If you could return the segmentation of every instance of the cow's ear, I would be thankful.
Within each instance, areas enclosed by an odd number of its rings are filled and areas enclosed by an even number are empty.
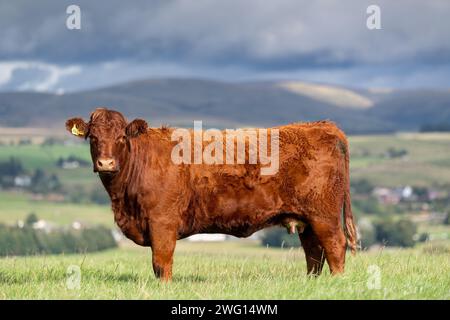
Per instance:
[[[65,125],[67,130],[74,135],[81,138],[86,138],[86,137],[88,130],[88,125],[83,119],[79,118],[71,118],[66,121]]]
[[[126,130],[126,135],[129,137],[136,137],[141,134],[146,133],[148,128],[148,125],[146,121],[141,119],[135,119],[127,125]]]

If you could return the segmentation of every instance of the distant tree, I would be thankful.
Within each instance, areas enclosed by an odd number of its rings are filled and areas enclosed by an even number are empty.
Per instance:
[[[427,232],[424,232],[420,234],[418,240],[418,242],[425,242],[429,240],[430,236]]]
[[[353,199],[352,203],[358,210],[366,214],[381,214],[385,213],[385,212],[382,207],[379,203],[377,199],[371,196],[366,199],[361,200],[357,199]]]
[[[354,192],[358,194],[369,194],[373,192],[374,187],[371,182],[366,179],[358,179],[360,180],[355,180],[351,181],[351,187]]]
[[[363,249],[368,248],[377,243],[376,231],[375,227],[371,224],[369,225],[365,225],[361,226],[361,224],[358,229],[360,234],[361,246]]]
[[[388,246],[412,247],[415,243],[413,238],[417,231],[417,228],[415,224],[409,220],[405,219],[400,220],[396,222],[388,218],[376,223],[376,232],[377,242],[384,243]]]
[[[44,181],[46,176],[44,171],[42,169],[38,168],[39,169],[36,169],[32,177],[32,181],[31,181],[33,185],[37,185],[43,182]]]
[[[450,213],[447,213],[444,219],[443,224],[446,225],[450,225]]]
[[[423,201],[428,200],[428,189],[429,188],[425,187],[414,186],[413,189],[413,194],[417,195],[418,199]]]
[[[54,174],[49,176],[41,169],[36,169],[31,179],[31,184],[30,188],[32,192],[38,193],[42,193],[57,192],[61,190],[62,186],[60,182],[58,177]]]
[[[17,176],[25,174],[25,170],[20,160],[14,157],[10,157],[7,161],[0,162],[0,187],[7,188],[14,187],[14,180]]]
[[[72,187],[68,190],[66,190],[67,195],[66,199],[70,202],[73,203],[86,203],[90,201],[88,192],[82,188],[77,185],[73,187]]]
[[[408,154],[407,150],[403,149],[398,149],[391,147],[387,149],[387,156],[390,158],[399,158],[404,156]]]
[[[95,203],[100,204],[108,204],[110,203],[110,199],[108,195],[104,189],[102,188],[95,188],[91,193],[90,200]]]
[[[278,227],[268,229],[264,230],[263,237],[262,235],[261,241],[264,246],[268,246],[272,247],[283,248],[300,247],[300,242],[299,237],[297,233],[292,235],[287,233],[286,229]]]
[[[49,178],[47,184],[48,186],[46,187],[50,190],[48,191],[58,191],[61,189],[62,185],[58,178],[56,174],[52,174]]]
[[[31,213],[26,217],[25,221],[25,225],[27,226],[31,226],[39,220],[36,214],[35,213]]]
[[[0,162],[0,176],[9,176],[14,177],[25,173],[24,167],[23,166],[20,160],[14,157],[10,157],[7,162]]]
[[[30,145],[32,143],[30,139],[26,138],[27,139],[21,139],[19,142],[20,147],[22,145]]]
[[[26,226],[23,228],[0,225],[0,256],[13,255],[46,254],[51,254],[68,253],[97,251],[116,247],[117,245],[112,235],[111,230],[101,226],[83,229],[80,231],[74,231],[63,229],[54,230],[49,233]]]
[[[64,142],[60,139],[52,137],[49,137],[45,139],[41,145],[41,147],[52,146],[57,144],[61,144]]]
[[[64,162],[65,161],[63,157],[59,157],[57,161],[56,160],[56,164],[58,167],[62,167]]]

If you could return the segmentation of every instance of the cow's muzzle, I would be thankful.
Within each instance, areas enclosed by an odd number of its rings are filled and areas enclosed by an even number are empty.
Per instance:
[[[117,172],[118,170],[117,162],[112,158],[98,158],[96,162],[94,168],[94,172]]]

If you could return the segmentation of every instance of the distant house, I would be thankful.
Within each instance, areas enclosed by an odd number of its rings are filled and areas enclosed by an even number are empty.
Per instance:
[[[406,187],[401,187],[399,191],[401,192],[401,195],[403,199],[410,199],[413,195],[413,188],[410,186],[404,186]]]
[[[377,198],[380,203],[385,204],[394,204],[394,205],[399,203],[401,199],[401,195],[393,190],[389,188],[380,187],[376,187],[373,191],[373,195]]]
[[[81,229],[83,225],[79,222],[78,221],[74,221],[71,225],[72,228],[76,230],[80,230]]]
[[[402,201],[407,201],[414,200],[415,197],[412,186],[405,186],[403,187],[391,188],[381,187],[377,187],[373,189],[372,195],[377,198],[380,203],[385,204],[390,204],[395,205]]]
[[[19,187],[29,187],[31,184],[31,177],[26,175],[19,175],[21,176],[16,176],[14,179],[14,186]]]
[[[440,190],[436,190],[432,189],[433,190],[428,190],[428,195],[427,195],[429,200],[432,201],[438,199],[442,199],[446,197],[447,195],[448,194],[444,191]]]
[[[49,233],[56,228],[55,227],[55,226],[47,221],[43,220],[38,220],[37,222],[33,223],[32,227],[37,230],[41,230],[47,233]]]
[[[70,161],[66,160],[62,162],[61,167],[64,169],[76,169],[80,167],[80,163],[79,162],[75,160],[76,161]]]
[[[68,156],[70,157],[64,158],[60,157],[57,161],[57,166],[64,169],[76,169],[80,167],[85,167],[90,165],[90,162],[86,160],[73,155]]]
[[[240,240],[240,238],[224,234],[220,234],[216,233],[218,234],[196,234],[191,236],[187,238],[188,241],[197,242],[216,242],[227,241]],[[244,239],[249,240],[256,240],[260,239],[261,233],[263,232],[262,230],[257,232],[246,238]]]
[[[212,242],[223,241],[227,240],[227,236],[224,234],[197,234],[187,238],[188,241],[199,242]]]
[[[123,234],[120,229],[116,228],[114,230],[113,228],[111,232],[113,237],[116,242],[119,242],[125,239],[126,239],[124,235]]]

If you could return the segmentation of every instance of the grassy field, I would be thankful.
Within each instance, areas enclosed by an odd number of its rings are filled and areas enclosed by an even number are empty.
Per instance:
[[[390,187],[394,187],[404,185],[427,186],[434,185],[448,185],[450,181],[450,134],[442,133],[418,134],[412,133],[408,134],[385,135],[375,136],[358,136],[350,137],[351,159],[351,179],[366,179],[370,181],[375,185]],[[407,154],[403,157],[399,158],[390,158],[385,156],[386,151],[390,148],[397,150],[406,150]]]
[[[419,248],[412,250],[389,250],[359,253],[354,257],[348,254],[346,273],[338,277],[330,276],[328,269],[319,278],[310,278],[305,275],[305,262],[301,249],[283,250],[266,248],[247,243],[192,243],[180,241],[176,251],[173,282],[169,284],[160,283],[153,276],[149,249],[129,247],[94,254],[80,255],[4,258],[0,259],[0,298],[5,299],[205,299],[450,299],[450,255],[445,252],[430,254]],[[80,266],[80,288],[73,285],[76,276],[67,274],[70,265]],[[380,277],[379,289],[375,279],[378,269]]]
[[[18,220],[24,220],[26,215],[32,212],[36,214],[39,218],[59,224],[63,225],[67,225],[75,221],[88,224],[99,224],[111,227],[113,226],[113,215],[110,206],[93,204],[80,204],[60,202],[54,202],[42,200],[31,200],[29,194],[10,192],[0,192],[0,202],[2,206],[0,210],[0,223],[12,224]]]
[[[82,144],[64,145],[60,144],[47,146],[34,144],[26,145],[6,145],[0,146],[0,161],[6,160],[11,156],[19,158],[27,169],[32,169],[40,168],[46,170],[55,168],[56,161],[61,157],[67,157],[71,155],[74,155],[90,161],[89,146],[86,142]]]

